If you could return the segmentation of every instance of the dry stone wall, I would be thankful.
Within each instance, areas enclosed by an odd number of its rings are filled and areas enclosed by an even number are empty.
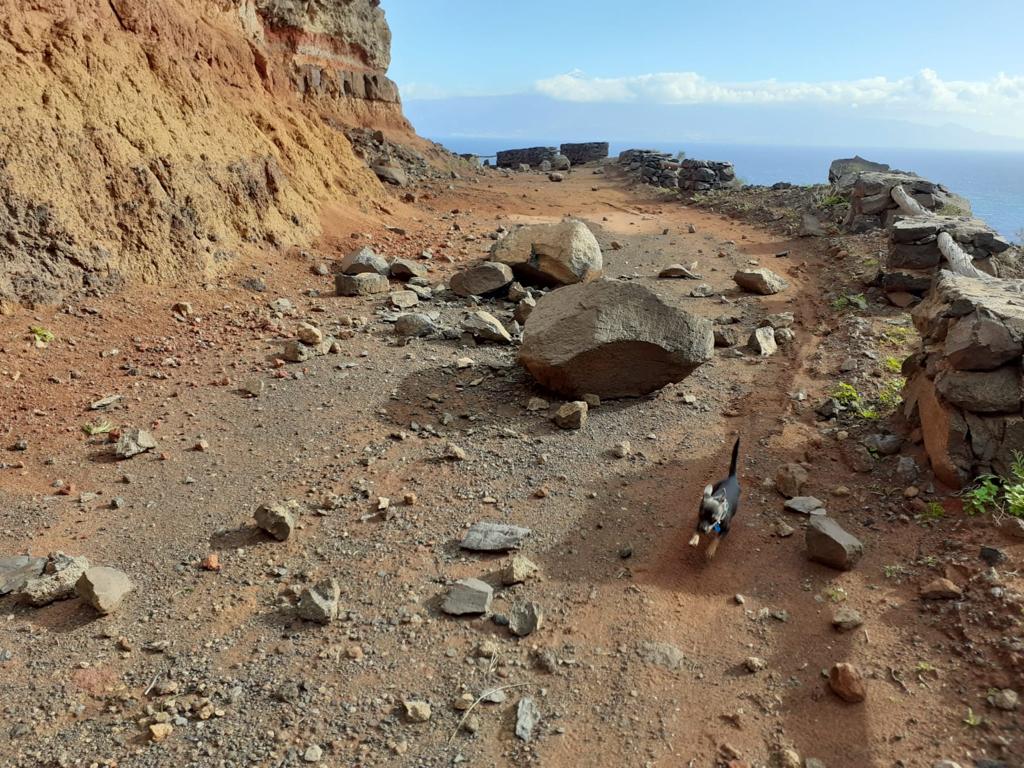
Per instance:
[[[904,394],[904,411],[910,422],[921,426],[925,447],[936,476],[947,485],[959,488],[981,473],[1006,474],[1014,459],[1014,452],[1024,450],[1024,423],[1022,377],[1024,358],[1024,280],[981,280],[942,271],[929,295],[913,312],[914,323],[922,337],[921,349],[903,365],[908,379]]]
[[[704,191],[721,188],[734,182],[736,178],[735,170],[732,163],[720,161],[709,161],[690,159],[683,159],[680,164],[678,176],[680,189],[684,191]]]
[[[554,147],[534,147],[530,148],[512,149],[497,152],[496,165],[503,168],[517,168],[522,164],[536,169],[544,162],[552,163],[560,152]]]
[[[561,154],[568,158],[572,165],[579,165],[591,162],[601,161],[609,156],[610,147],[608,142],[591,142],[587,143],[563,143],[560,147]]]

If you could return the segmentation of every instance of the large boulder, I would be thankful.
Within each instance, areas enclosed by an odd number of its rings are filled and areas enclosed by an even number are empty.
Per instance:
[[[341,273],[348,275],[354,275],[364,273],[374,273],[387,276],[391,267],[384,258],[377,254],[370,248],[364,246],[348,254],[341,263],[340,268]]]
[[[828,177],[830,183],[836,184],[844,177],[855,177],[856,174],[866,172],[886,172],[890,170],[890,165],[870,161],[857,155],[852,158],[835,159],[830,165]],[[851,186],[854,179],[851,179],[849,183]]]
[[[641,396],[683,379],[712,356],[714,343],[712,323],[667,303],[649,287],[636,283],[601,281],[570,286],[552,292],[541,298],[526,323],[519,361],[543,386],[578,401],[589,393],[608,398]]]
[[[826,516],[811,516],[806,529],[805,542],[809,559],[840,570],[851,570],[861,558],[864,548],[861,542],[842,528],[834,519]]]
[[[603,271],[603,260],[600,247],[594,235],[582,221],[569,219],[558,224],[543,224],[524,226],[513,231],[493,246],[491,252],[491,260],[509,265],[518,277],[526,281],[544,285],[559,286],[591,281],[600,277]]]

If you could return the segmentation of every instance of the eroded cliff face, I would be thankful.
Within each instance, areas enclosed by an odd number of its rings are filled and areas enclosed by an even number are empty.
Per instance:
[[[317,234],[319,209],[326,199],[372,210],[387,193],[355,155],[342,130],[350,126],[381,128],[412,139],[411,129],[402,116],[397,90],[385,74],[390,54],[390,33],[382,10],[371,0],[0,0],[0,188],[0,302],[49,303],[81,290],[105,290],[128,281],[171,283],[210,272],[247,246],[304,244]]]

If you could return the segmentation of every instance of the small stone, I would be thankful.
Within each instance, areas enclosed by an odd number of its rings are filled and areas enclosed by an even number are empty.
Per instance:
[[[836,663],[829,672],[829,684],[832,691],[843,700],[849,703],[859,703],[864,701],[866,697],[866,690],[863,678],[860,672],[854,665],[847,663]]]
[[[963,596],[963,592],[957,585],[947,578],[938,578],[921,588],[920,595],[923,600],[937,600],[958,599]]]
[[[825,515],[826,511],[824,507],[824,503],[815,497],[809,496],[798,496],[787,500],[784,504],[784,508],[788,511],[806,515]]]
[[[765,267],[755,269],[743,269],[736,272],[733,277],[734,282],[743,290],[762,295],[771,295],[779,293],[788,287],[788,283],[780,276]]]
[[[335,288],[337,296],[350,297],[367,296],[385,293],[390,290],[390,284],[386,276],[373,272],[366,272],[353,275],[343,274],[335,274]]]
[[[91,567],[83,573],[76,584],[76,591],[78,595],[100,613],[106,615],[116,611],[124,599],[133,589],[133,585],[127,574],[117,569],[106,567]]]
[[[1003,563],[1008,559],[1007,555],[1002,551],[997,548],[984,545],[980,547],[979,556],[982,561],[989,565],[994,567]]]
[[[515,735],[524,742],[530,742],[532,738],[534,729],[541,719],[540,711],[532,698],[528,697],[524,697],[518,702],[515,729]]]
[[[432,716],[432,710],[430,706],[427,702],[419,700],[408,700],[403,702],[403,706],[406,718],[411,722],[416,723],[424,723],[430,720]]]
[[[587,405],[589,409],[595,409],[600,408],[602,402],[600,396],[595,394],[586,394],[583,396],[583,400]]]
[[[419,303],[419,297],[414,291],[408,290],[390,292],[389,303],[394,307],[398,309],[409,309],[415,306]]]
[[[472,334],[475,338],[496,343],[508,344],[512,342],[512,337],[500,322],[492,315],[485,311],[476,311],[469,314],[462,322],[462,329]]]
[[[259,397],[263,392],[265,388],[265,382],[261,379],[250,379],[243,383],[241,389],[243,393],[251,397]]]
[[[484,522],[473,523],[459,545],[464,549],[491,552],[505,551],[518,548],[526,537],[530,535],[530,529],[507,524]]]
[[[438,330],[436,325],[431,317],[422,313],[409,313],[401,315],[396,321],[394,327],[396,335],[406,338],[416,338],[428,336],[434,334]]]
[[[296,610],[297,615],[302,619],[324,625],[328,624],[337,618],[339,613],[340,586],[336,580],[330,579],[321,582],[314,586],[306,587],[302,590]]]
[[[168,723],[155,723],[148,726],[149,738],[154,742],[164,742],[173,732],[173,726]]]
[[[514,605],[509,613],[509,628],[517,637],[525,637],[540,629],[543,623],[544,613],[542,607],[534,602],[527,602]]]
[[[809,477],[807,472],[800,464],[790,463],[781,466],[776,473],[775,484],[776,489],[787,498],[792,498],[799,497],[802,489],[807,482]]]
[[[450,461],[465,461],[467,457],[466,451],[455,443],[450,442],[445,445],[444,454],[443,453],[444,458]]]
[[[1009,688],[995,691],[988,696],[988,702],[995,708],[1005,711],[1015,711],[1019,705],[1019,696],[1016,691]]]
[[[562,405],[558,408],[553,417],[555,424],[562,429],[571,430],[575,430],[583,428],[587,424],[589,407],[585,401],[573,401]]]
[[[714,295],[714,290],[710,285],[704,284],[697,285],[690,292],[690,296],[694,298],[708,298]]]
[[[258,507],[254,515],[257,526],[279,541],[284,541],[289,538],[296,524],[296,516],[299,506],[297,501],[292,500],[287,502],[271,505],[262,505]]]
[[[533,397],[527,402],[526,409],[531,412],[536,412],[548,410],[550,407],[550,403],[545,399],[537,397]]]
[[[847,532],[834,520],[826,516],[811,516],[807,525],[805,541],[809,559],[842,570],[851,570],[863,555],[863,544]]]
[[[134,428],[129,428],[122,432],[115,446],[115,455],[121,459],[127,459],[155,449],[157,444],[151,433],[145,430]]]
[[[317,763],[322,759],[323,751],[319,745],[314,744],[308,747],[303,754],[303,761],[309,763]]]
[[[799,753],[792,749],[781,749],[776,755],[776,764],[778,768],[804,768],[803,762],[800,757]]]
[[[764,357],[772,356],[777,352],[778,348],[775,337],[775,331],[770,327],[763,327],[755,330],[751,335],[749,339],[748,344],[759,356]]]
[[[612,449],[612,452],[615,457],[621,459],[628,458],[632,453],[632,448],[629,441],[622,441],[615,444]]]
[[[695,280],[700,279],[700,275],[696,275],[691,270],[684,266],[679,264],[672,264],[660,271],[658,275],[659,279],[686,279]]]
[[[471,734],[475,734],[480,730],[482,723],[480,717],[474,714],[475,715],[470,715],[463,721],[461,726],[464,731]]]
[[[453,708],[459,711],[466,711],[470,709],[476,701],[472,695],[468,693],[464,693],[453,701]]]
[[[791,536],[795,533],[795,529],[785,522],[780,520],[775,524],[775,534],[781,538],[787,538]]]
[[[305,344],[314,346],[320,344],[323,340],[323,334],[320,329],[308,323],[304,322],[298,326],[297,336],[300,341]]]
[[[734,597],[734,602],[738,605],[743,605],[746,603],[746,599],[744,595],[737,593]]]
[[[19,596],[22,601],[34,607],[46,606],[56,601],[68,599],[75,595],[77,582],[90,565],[86,557],[73,557],[58,551],[47,558],[40,576],[28,579],[20,589]]]
[[[525,324],[531,314],[538,304],[534,298],[527,296],[518,303],[513,313],[514,320],[521,324]]]
[[[851,631],[859,627],[863,624],[863,620],[859,612],[847,606],[841,606],[834,612],[832,620],[832,626],[840,631]]]
[[[759,657],[751,656],[746,659],[744,663],[745,668],[752,674],[759,672],[767,668],[767,661]]]
[[[521,555],[516,555],[511,558],[508,564],[501,572],[501,583],[505,586],[509,586],[525,582],[534,574],[538,571],[538,566],[527,558]]]
[[[442,610],[449,615],[484,614],[489,612],[493,596],[493,588],[487,583],[475,578],[467,578],[453,584],[448,593],[442,605]]]

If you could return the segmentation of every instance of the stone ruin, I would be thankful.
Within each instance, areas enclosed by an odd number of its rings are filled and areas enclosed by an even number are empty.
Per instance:
[[[920,296],[928,291],[943,260],[938,243],[940,233],[947,232],[960,247],[972,260],[976,268],[991,275],[998,276],[1004,264],[997,257],[1010,251],[1012,243],[995,232],[981,220],[969,217],[926,215],[896,218],[890,228],[888,252],[881,276],[881,286],[888,294],[905,293]]]
[[[734,182],[736,178],[734,167],[732,163],[720,161],[709,161],[689,159],[683,159],[680,164],[678,176],[678,186],[681,191],[704,191],[721,188]]]
[[[904,362],[904,372],[908,380],[904,392],[904,414],[912,424],[921,427],[924,446],[937,478],[956,489],[983,473],[1007,474],[1017,450],[1024,450],[1024,416],[1022,412],[1022,364],[1024,356],[1024,280],[983,280],[941,271],[929,296],[912,311],[914,323],[922,337],[921,350]]]
[[[496,152],[496,166],[502,168],[517,168],[523,164],[532,168],[537,168],[545,161],[552,163],[560,153],[556,147],[534,147],[530,148],[513,149]]]
[[[679,161],[671,154],[648,149],[629,149],[620,153],[618,160],[619,164],[625,166],[627,171],[639,174],[641,182],[665,188],[678,188],[679,182]]]
[[[834,192],[850,199],[850,209],[845,225],[852,232],[862,232],[881,227],[888,228],[901,213],[899,204],[892,198],[892,190],[899,185],[918,203],[926,210],[942,215],[967,216],[971,215],[971,205],[966,199],[951,192],[941,184],[934,183],[915,174],[897,171],[889,172],[870,171],[843,175],[834,185]]]
[[[644,183],[665,188],[677,188],[683,192],[704,191],[721,188],[734,182],[736,177],[733,164],[727,162],[686,159],[680,160],[668,153],[647,149],[630,149],[619,154],[619,162],[629,172],[639,174],[640,180]]]
[[[608,142],[590,142],[588,143],[563,143],[560,147],[561,154],[567,157],[572,165],[581,165],[590,162],[595,162],[603,160],[609,156],[610,147]]]

